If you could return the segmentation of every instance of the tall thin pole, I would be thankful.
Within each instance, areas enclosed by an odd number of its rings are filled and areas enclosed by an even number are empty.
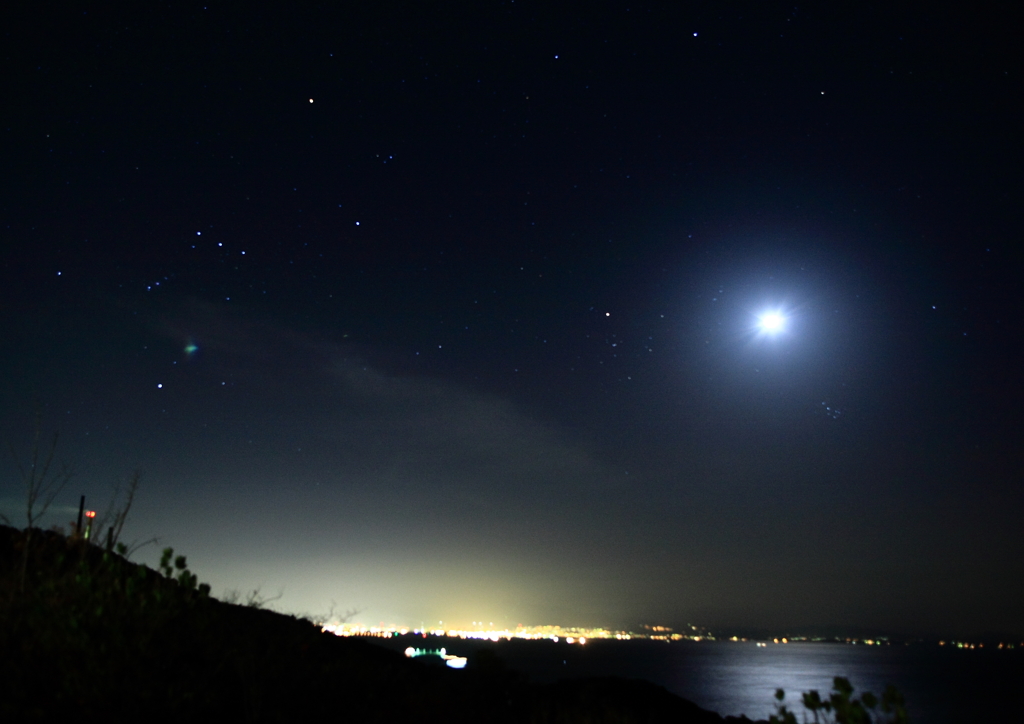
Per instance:
[[[78,514],[77,523],[75,532],[76,536],[80,536],[82,529],[82,523],[84,511],[85,495],[82,495],[80,501],[80,506]]]

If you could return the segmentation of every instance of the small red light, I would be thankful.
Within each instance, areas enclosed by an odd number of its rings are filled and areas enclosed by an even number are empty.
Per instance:
[[[86,517],[93,518],[97,515],[95,511],[86,511],[85,514]]]

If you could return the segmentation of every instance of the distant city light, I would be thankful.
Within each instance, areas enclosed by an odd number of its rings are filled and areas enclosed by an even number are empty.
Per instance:
[[[872,639],[808,636],[768,638],[760,640],[743,637],[717,637],[704,627],[688,624],[684,633],[669,627],[657,625],[643,625],[641,631],[626,631],[603,628],[565,627],[554,625],[517,626],[513,629],[481,629],[471,630],[436,628],[413,628],[389,625],[368,626],[356,623],[328,623],[321,626],[322,631],[344,637],[352,636],[386,638],[411,635],[425,639],[432,637],[449,639],[449,645],[456,645],[451,639],[500,641],[513,639],[558,642],[564,638],[564,645],[586,645],[588,638],[619,641],[640,640],[675,642],[685,641],[696,642],[729,641],[739,643],[755,643],[758,648],[772,644],[784,645],[795,642],[825,642],[855,645],[886,646],[891,643],[886,636]],[[437,656],[453,668],[461,668],[466,665],[458,661],[464,658],[450,654],[446,648],[419,648],[411,646],[404,650],[406,657]],[[983,643],[949,642],[952,646],[965,649],[982,648]],[[1015,649],[1016,643],[999,643],[997,648]],[[940,645],[945,645],[947,641],[939,641]],[[481,626],[484,622],[472,622]]]
[[[480,640],[498,641],[514,639],[559,641],[574,645],[585,645],[589,639],[629,640],[638,638],[643,639],[671,641],[689,640],[693,641],[714,640],[713,636],[702,628],[694,627],[691,633],[682,634],[661,626],[649,627],[647,632],[639,633],[598,628],[574,627],[565,627],[553,625],[529,626],[520,625],[513,629],[477,629],[473,630],[436,628],[411,629],[397,626],[368,626],[352,623],[324,624],[321,630],[340,636],[365,636],[387,638],[409,635]],[[408,657],[428,654],[445,656],[440,650],[416,649],[411,647],[405,650]]]

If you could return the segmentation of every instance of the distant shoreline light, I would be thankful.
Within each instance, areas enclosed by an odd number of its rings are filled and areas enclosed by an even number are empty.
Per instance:
[[[624,640],[691,641],[716,640],[709,633],[695,630],[692,634],[680,634],[664,627],[654,627],[651,631],[641,633],[600,628],[566,627],[553,625],[533,626],[519,626],[514,629],[476,629],[412,628],[396,626],[367,626],[360,624],[340,623],[323,625],[322,630],[340,636],[366,636],[387,638],[410,635],[426,637],[430,636],[452,638],[498,641],[510,639],[564,641],[569,644],[584,645],[590,640]]]
[[[833,643],[869,646],[887,646],[896,644],[887,637],[862,638],[850,637],[806,636],[770,637],[763,639],[733,636],[718,638],[703,628],[691,626],[691,632],[684,634],[662,626],[647,627],[641,632],[616,630],[602,628],[564,627],[555,625],[533,626],[518,626],[514,629],[475,629],[413,628],[401,626],[368,626],[350,623],[322,624],[321,631],[344,637],[352,636],[386,638],[412,635],[424,638],[429,637],[499,641],[516,639],[561,642],[573,645],[583,645],[592,640],[643,640],[669,642],[687,641],[694,642],[722,642],[755,643],[759,647],[800,643]],[[938,645],[970,650],[987,648],[985,643],[941,640]],[[989,645],[994,649],[1014,649],[1019,644],[1002,642]],[[1024,649],[1024,641],[1019,646]]]

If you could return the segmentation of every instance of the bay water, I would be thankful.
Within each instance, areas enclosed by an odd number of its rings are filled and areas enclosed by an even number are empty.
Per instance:
[[[774,692],[781,687],[786,693],[785,703],[801,717],[801,692],[816,690],[826,699],[836,676],[845,676],[855,688],[855,696],[866,690],[880,697],[887,684],[893,683],[904,696],[914,724],[951,724],[963,722],[1024,722],[1024,649],[977,648],[968,650],[930,642],[876,646],[818,642],[758,645],[753,642],[709,641],[662,642],[646,640],[592,640],[583,645],[549,641],[514,640],[494,642],[431,637],[430,648],[443,646],[452,654],[469,657],[470,667],[477,652],[490,648],[509,668],[526,674],[532,681],[550,682],[565,678],[608,676],[645,679],[720,715],[744,715],[757,721],[774,712]],[[402,637],[380,642],[399,650],[409,645],[425,645],[420,638]]]

